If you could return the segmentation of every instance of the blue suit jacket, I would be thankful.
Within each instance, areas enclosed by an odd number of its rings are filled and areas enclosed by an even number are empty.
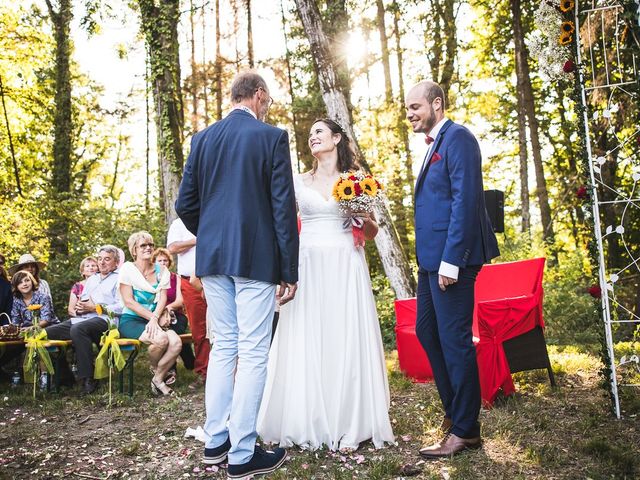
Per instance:
[[[425,164],[416,182],[415,199],[416,251],[419,266],[428,271],[438,271],[441,261],[464,268],[468,265],[483,265],[499,255],[497,243],[486,209],[484,199],[480,150],[478,142],[470,131],[464,127],[448,120],[442,127],[436,138]],[[436,151],[441,158],[438,160],[434,159]]]
[[[259,121],[245,111],[233,110],[227,117],[194,135],[176,203],[176,211],[188,230],[197,236],[196,253],[196,276],[233,275],[273,283],[287,282],[292,284],[298,280],[298,256],[299,240],[297,227],[295,199],[288,137],[287,132]]]

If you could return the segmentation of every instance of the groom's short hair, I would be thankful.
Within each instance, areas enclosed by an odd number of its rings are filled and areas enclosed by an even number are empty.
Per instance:
[[[440,85],[431,81],[425,80],[419,83],[423,85],[423,94],[429,103],[431,103],[437,98],[441,99],[442,106],[442,110],[445,111],[445,95],[443,90]]]
[[[231,99],[233,103],[238,103],[243,100],[252,98],[256,91],[261,88],[268,92],[268,89],[265,80],[258,74],[252,71],[245,71],[236,76],[232,83],[231,90]]]

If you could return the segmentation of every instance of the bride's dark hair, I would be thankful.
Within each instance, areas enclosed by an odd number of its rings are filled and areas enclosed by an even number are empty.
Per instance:
[[[356,161],[354,151],[352,150],[350,140],[346,133],[340,125],[334,121],[328,118],[322,118],[314,121],[313,124],[320,122],[324,123],[329,128],[333,134],[340,134],[341,137],[336,146],[338,156],[337,167],[340,172],[345,172],[353,170],[358,170],[359,166]],[[315,173],[318,166],[318,160],[314,158],[313,166],[311,172]]]

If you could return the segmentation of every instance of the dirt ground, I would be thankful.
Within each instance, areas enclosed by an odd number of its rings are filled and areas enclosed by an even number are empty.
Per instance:
[[[308,452],[291,449],[285,468],[270,476],[275,479],[398,479],[402,478],[439,479],[516,479],[639,478],[640,408],[637,396],[627,396],[624,420],[618,421],[611,416],[608,395],[599,387],[598,360],[590,354],[554,348],[551,355],[559,387],[551,390],[544,372],[530,372],[516,375],[517,395],[498,403],[493,409],[481,411],[484,445],[480,451],[467,453],[450,460],[425,462],[416,454],[421,445],[436,440],[441,413],[434,384],[413,384],[400,375],[391,357],[390,383],[392,394],[391,416],[398,445],[376,451],[371,444],[364,444],[354,453],[344,454],[326,451]],[[0,385],[0,478],[23,479],[69,478],[108,479],[130,478],[135,479],[226,478],[226,470],[213,467],[206,468],[201,462],[202,443],[184,436],[186,428],[201,425],[204,419],[204,390],[192,391],[186,387],[193,378],[190,372],[181,371],[176,386],[179,398],[160,399],[152,397],[147,386],[148,375],[144,358],[138,360],[135,397],[115,396],[116,402],[109,410],[105,389],[87,398],[80,398],[74,390],[64,390],[59,394],[38,392],[35,402],[28,387],[10,388],[7,384]]]

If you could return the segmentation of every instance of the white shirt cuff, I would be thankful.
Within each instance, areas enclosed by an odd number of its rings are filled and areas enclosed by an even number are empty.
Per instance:
[[[457,280],[458,278],[459,270],[458,266],[447,263],[448,262],[441,261],[441,262],[438,274]]]

